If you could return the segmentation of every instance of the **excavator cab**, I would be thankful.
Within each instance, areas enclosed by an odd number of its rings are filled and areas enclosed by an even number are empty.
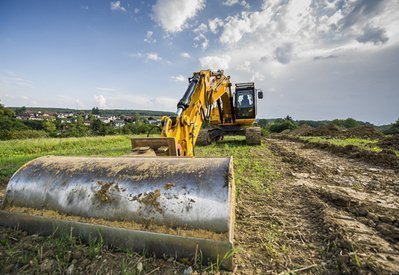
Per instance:
[[[263,94],[260,90],[259,92],[256,90],[253,82],[248,83],[237,83],[235,86],[235,97],[236,119],[255,119],[256,113],[256,94],[259,98],[263,98]]]

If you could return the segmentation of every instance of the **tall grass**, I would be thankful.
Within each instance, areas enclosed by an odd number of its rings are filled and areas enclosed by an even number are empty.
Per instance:
[[[5,184],[14,172],[21,166],[28,161],[40,156],[49,155],[87,155],[110,156],[117,156],[125,154],[129,152],[131,147],[130,140],[130,136],[106,136],[102,137],[92,137],[70,138],[48,138],[32,139],[18,140],[0,141],[0,184]]]

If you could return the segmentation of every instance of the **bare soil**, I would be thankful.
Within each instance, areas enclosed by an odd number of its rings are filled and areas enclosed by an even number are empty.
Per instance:
[[[385,137],[382,133],[371,126],[365,125],[360,126],[347,129],[342,129],[331,123],[329,124],[321,125],[320,127],[314,128],[306,124],[302,125],[298,128],[283,134],[288,134],[294,136],[321,136],[333,138],[353,138],[376,139],[382,139]]]
[[[386,137],[379,142],[378,145],[383,148],[388,149],[394,149],[399,150],[399,134],[397,134],[392,136]]]
[[[235,236],[235,244],[239,251],[234,256],[235,274],[283,274],[289,272],[300,274],[335,274],[339,273],[356,274],[398,274],[399,260],[399,175],[397,171],[350,158],[346,155],[338,155],[326,150],[304,146],[301,142],[284,140],[266,139],[268,146],[254,151],[247,157],[253,159],[267,159],[282,175],[271,183],[266,179],[262,179],[266,184],[260,184],[261,188],[267,187],[267,191],[245,188],[245,181],[241,183],[237,197]],[[0,227],[0,273],[49,273],[86,274],[98,272],[112,274],[128,273],[165,274],[198,272],[209,273],[219,273],[218,269],[196,265],[192,258],[176,261],[173,257],[158,259],[149,255],[145,255],[104,247],[97,242],[93,244],[83,244],[74,239],[63,242],[51,237],[28,235],[24,232]]]
[[[268,140],[271,150],[277,154],[286,165],[282,165],[282,169],[286,173],[285,182],[274,190],[274,199],[282,198],[280,208],[274,210],[283,214],[275,215],[282,224],[286,224],[286,237],[292,241],[298,239],[303,241],[304,252],[300,258],[306,266],[317,265],[307,271],[313,273],[356,273],[397,274],[399,265],[399,175],[394,170],[379,168],[366,163],[353,160],[334,155],[326,151],[305,147],[300,143],[284,140]],[[295,232],[297,236],[290,238]],[[300,241],[295,244],[300,247]]]

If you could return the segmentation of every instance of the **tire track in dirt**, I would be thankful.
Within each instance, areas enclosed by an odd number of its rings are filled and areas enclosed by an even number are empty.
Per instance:
[[[399,266],[399,199],[398,195],[399,177],[393,170],[377,168],[367,164],[336,156],[324,151],[310,148],[304,148],[302,144],[284,140],[268,140],[271,149],[289,167],[281,167],[292,178],[287,180],[287,185],[298,191],[297,195],[303,198],[307,197],[309,208],[317,207],[319,211],[318,220],[321,232],[320,239],[324,239],[322,246],[325,250],[325,255],[330,255],[330,260],[324,263],[325,270],[353,273],[371,272],[396,274]],[[301,229],[306,231],[306,227]]]

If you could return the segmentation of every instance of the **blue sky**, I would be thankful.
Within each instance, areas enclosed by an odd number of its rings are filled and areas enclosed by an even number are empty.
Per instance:
[[[95,106],[102,108],[175,110],[177,101],[184,92],[188,77],[195,71],[208,68],[225,70],[234,82],[253,81],[266,93],[258,112],[261,117],[276,117],[290,115],[297,119],[327,119],[352,117],[379,124],[390,123],[399,118],[399,24],[398,1],[359,0],[355,1],[331,0],[261,1],[216,0],[92,1],[45,1],[1,0],[0,5],[0,100],[7,106],[41,106],[89,109]]]

